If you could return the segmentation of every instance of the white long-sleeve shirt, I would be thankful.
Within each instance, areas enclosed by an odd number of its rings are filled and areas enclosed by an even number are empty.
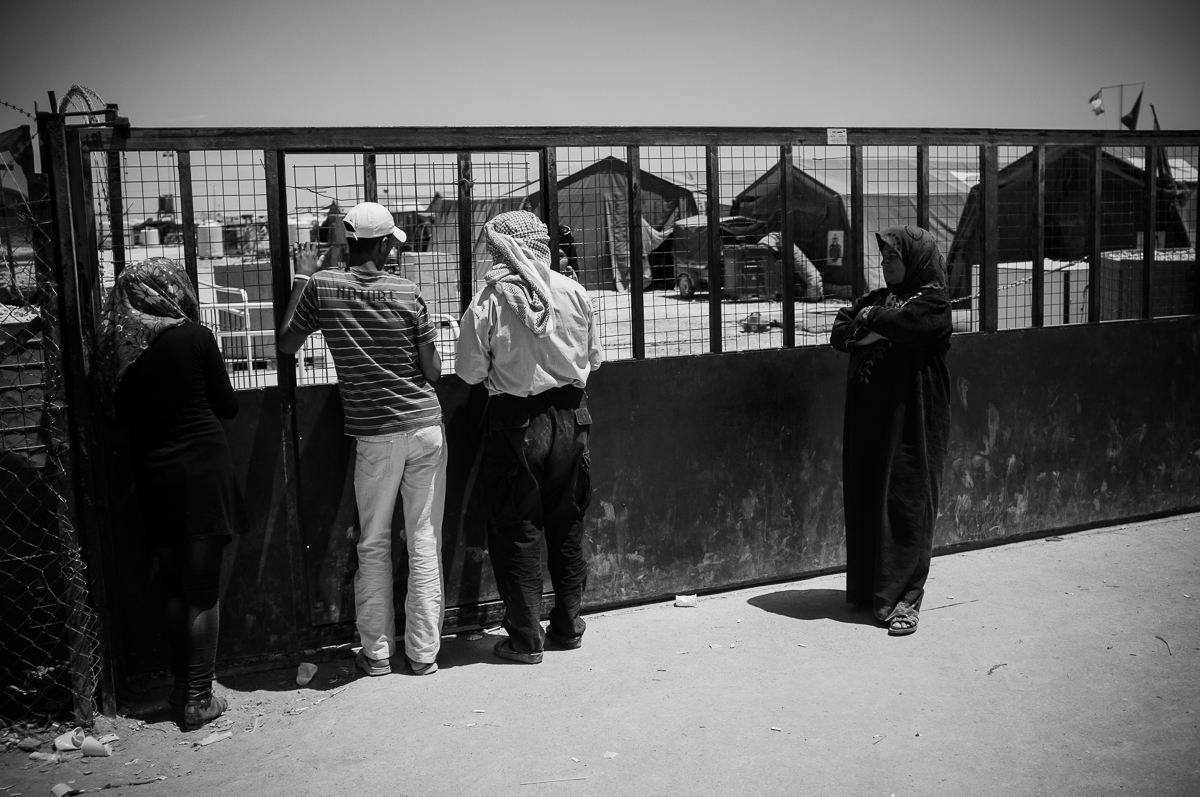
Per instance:
[[[490,395],[504,394],[527,396],[569,385],[585,388],[589,373],[600,366],[604,357],[587,291],[576,281],[551,271],[549,288],[554,322],[552,331],[544,337],[536,336],[509,307],[503,295],[488,285],[478,292],[462,317],[454,370],[468,384],[484,383]]]

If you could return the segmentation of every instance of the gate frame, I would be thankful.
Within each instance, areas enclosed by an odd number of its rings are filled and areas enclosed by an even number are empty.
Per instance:
[[[100,633],[102,662],[101,709],[107,716],[115,713],[115,686],[125,668],[119,644],[121,620],[113,597],[104,587],[117,577],[117,564],[100,539],[112,533],[107,478],[100,458],[93,449],[95,409],[101,405],[87,361],[100,308],[99,266],[92,192],[91,154],[107,153],[111,229],[123,248],[119,152],[175,151],[185,223],[192,218],[190,160],[193,150],[253,150],[263,153],[276,327],[280,324],[291,288],[286,237],[287,198],[286,159],[289,154],[363,154],[365,186],[373,187],[375,157],[380,153],[456,153],[458,162],[461,307],[466,310],[472,288],[471,152],[538,151],[546,217],[553,245],[558,237],[555,147],[626,147],[630,221],[640,216],[639,146],[696,146],[705,151],[710,222],[718,215],[720,147],[755,146],[775,148],[782,162],[790,160],[795,147],[828,145],[826,127],[625,127],[492,127],[134,128],[110,106],[102,123],[73,125],[62,115],[40,113],[44,169],[51,173],[68,387],[73,405],[71,433],[77,501]],[[845,132],[851,166],[851,218],[847,236],[855,284],[861,294],[866,254],[862,250],[864,146],[914,146],[918,155],[918,219],[928,219],[929,146],[978,146],[984,211],[979,334],[997,332],[997,147],[1030,146],[1035,153],[1035,242],[1033,297],[1043,296],[1044,147],[1054,145],[1144,148],[1147,187],[1154,188],[1154,157],[1160,147],[1200,145],[1200,131],[1111,131],[932,128],[849,128]],[[288,534],[303,540],[300,511],[295,356],[281,354],[279,372],[285,508]],[[1092,172],[1090,223],[1093,285],[1099,270],[1100,181],[1097,156]],[[633,318],[633,360],[645,359],[642,296],[636,289],[631,299]],[[711,290],[709,311],[710,353],[721,354],[719,290]],[[1147,235],[1141,318],[1149,321],[1153,235]],[[789,196],[782,195],[784,262],[787,272],[793,270]],[[196,235],[185,229],[184,250],[190,278],[196,280]],[[710,235],[709,282],[720,288],[720,247]],[[639,235],[631,235],[631,273],[635,287],[641,283]],[[1097,290],[1092,290],[1087,324],[1098,323]],[[293,561],[293,575],[311,589],[307,568]],[[1153,229],[1155,210],[1151,192],[1142,219]],[[795,347],[793,323],[785,323],[784,349]],[[1042,326],[1040,301],[1033,310],[1033,326]],[[794,319],[794,306],[785,302],[784,318]],[[784,280],[785,296],[791,292],[791,280]],[[123,249],[113,266],[124,264]]]

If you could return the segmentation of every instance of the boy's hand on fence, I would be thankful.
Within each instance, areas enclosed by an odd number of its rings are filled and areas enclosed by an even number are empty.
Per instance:
[[[319,255],[317,242],[301,243],[295,247],[294,259],[295,265],[295,274],[310,277],[327,265],[328,258]]]

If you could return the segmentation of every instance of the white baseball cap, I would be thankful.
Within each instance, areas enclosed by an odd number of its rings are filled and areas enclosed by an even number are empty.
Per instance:
[[[391,212],[381,205],[373,202],[363,202],[352,207],[343,218],[347,237],[351,239],[366,239],[379,238],[391,235],[401,242],[406,242],[406,236],[402,229],[396,227]]]

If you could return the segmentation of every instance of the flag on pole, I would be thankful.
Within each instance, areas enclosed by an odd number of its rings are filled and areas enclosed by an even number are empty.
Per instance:
[[[1105,112],[1102,103],[1102,90],[1098,90],[1089,100],[1093,114],[1095,115],[1099,115]]]
[[[1140,92],[1132,107],[1131,111],[1121,117],[1121,123],[1131,130],[1136,130],[1140,109],[1140,105],[1144,89]]]

